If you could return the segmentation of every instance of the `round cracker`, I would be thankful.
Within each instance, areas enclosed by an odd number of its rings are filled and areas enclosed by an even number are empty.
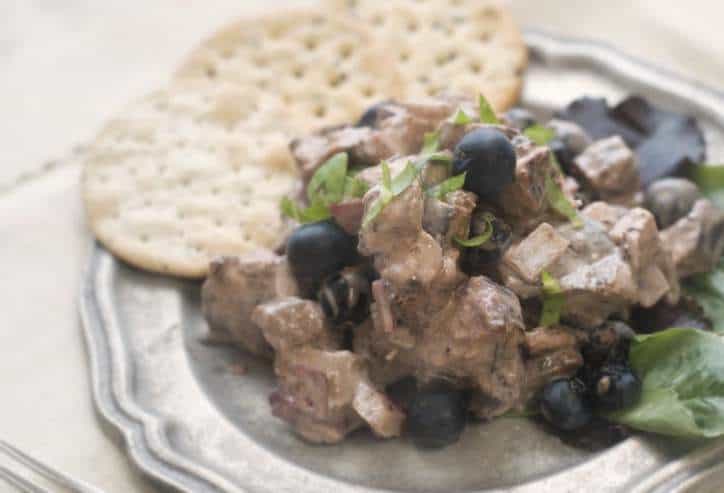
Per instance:
[[[400,96],[399,76],[384,61],[384,54],[375,49],[366,32],[339,18],[306,11],[294,11],[242,21],[220,32],[192,54],[171,86],[148,96],[116,116],[87,148],[83,191],[90,226],[98,239],[114,254],[139,268],[182,277],[201,278],[207,273],[209,261],[219,255],[242,255],[258,248],[274,248],[288,228],[279,211],[279,200],[295,188],[297,173],[288,145],[290,140],[322,126],[352,121],[371,103],[386,95]],[[312,34],[316,46],[309,47]]]
[[[412,100],[436,95],[442,92],[460,93],[473,97],[482,92],[497,111],[504,111],[516,103],[522,90],[523,76],[528,60],[527,49],[520,31],[511,14],[500,2],[493,0],[402,0],[395,2],[381,2],[377,0],[327,0],[327,8],[334,10],[349,10],[374,32],[377,42],[384,44],[385,51],[394,56],[405,83],[405,98]]]
[[[369,31],[359,28],[356,22],[344,15],[302,9],[287,13],[240,20],[216,33],[192,52],[176,73],[176,79],[205,79],[211,82],[220,81],[245,87],[253,85],[266,93],[306,108],[308,118],[305,128],[294,128],[306,134],[320,127],[346,123],[359,116],[368,106],[387,98],[400,98],[403,94],[402,78],[384,52],[375,45]]]

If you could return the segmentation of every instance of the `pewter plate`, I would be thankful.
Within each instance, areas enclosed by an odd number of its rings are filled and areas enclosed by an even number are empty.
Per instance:
[[[329,447],[311,446],[297,439],[284,424],[271,416],[266,399],[275,382],[269,365],[232,348],[202,344],[205,327],[199,307],[200,284],[150,275],[127,266],[96,245],[92,250],[80,297],[80,308],[87,341],[95,402],[102,420],[121,436],[132,461],[149,477],[166,486],[184,492],[264,493],[451,492],[507,491],[519,493],[548,492],[712,492],[724,490],[724,442],[682,443],[649,436],[636,436],[606,450],[590,451],[568,445],[530,419],[510,418],[470,426],[459,443],[441,451],[421,452],[404,439],[380,441],[361,431],[343,444]],[[544,115],[583,94],[604,96],[614,101],[630,93],[644,94],[660,105],[695,115],[704,127],[712,158],[724,159],[724,96],[675,77],[596,44],[557,39],[531,31],[525,36],[533,54],[522,102]],[[249,370],[243,377],[233,370],[245,366]]]

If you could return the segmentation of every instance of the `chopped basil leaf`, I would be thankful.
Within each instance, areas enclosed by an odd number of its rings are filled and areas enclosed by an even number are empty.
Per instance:
[[[454,125],[461,126],[469,124],[473,122],[473,118],[469,115],[460,107],[459,107],[456,112],[448,121]]]
[[[711,199],[717,206],[724,208],[724,165],[710,164],[704,164],[696,166],[693,170],[690,177],[699,187],[704,195]]]
[[[309,183],[307,189],[307,198],[310,203],[314,203],[319,197],[324,203],[329,204],[338,202],[343,199],[348,165],[348,158],[347,153],[343,152],[335,155],[318,168]]]
[[[345,179],[344,194],[343,194],[345,198],[349,197],[354,198],[361,198],[368,191],[369,187],[366,182],[352,176],[346,176]]]
[[[383,189],[390,190],[391,188],[391,172],[387,161],[383,161],[381,164],[382,168],[382,185]]]
[[[480,93],[478,102],[479,104],[479,114],[481,123],[497,125],[501,123],[500,122],[495,113],[492,107],[485,97]]]
[[[545,191],[547,199],[551,207],[558,213],[568,218],[575,227],[579,228],[583,226],[583,222],[581,219],[577,210],[565,195],[563,191],[550,174],[546,175],[545,187]]]
[[[543,306],[539,326],[546,327],[558,324],[560,320],[565,301],[560,285],[556,279],[547,271],[543,271],[541,275],[543,295]]]
[[[632,341],[629,358],[632,367],[642,380],[642,395],[640,401],[630,408],[605,415],[608,419],[641,430],[670,436],[691,438],[704,437],[715,437],[724,435],[724,340],[718,335],[694,329],[671,328],[667,330],[648,335],[639,335]]]
[[[440,199],[450,192],[459,190],[463,187],[466,176],[466,172],[447,179],[441,183],[428,189],[426,192],[428,196]]]
[[[484,232],[480,235],[467,239],[462,239],[455,237],[454,241],[460,245],[469,248],[478,247],[484,244],[489,241],[492,236],[494,229],[492,222],[493,218],[492,214],[486,213],[483,217],[486,223]]]
[[[439,148],[439,132],[429,132],[424,135],[424,143],[420,153],[424,155],[425,154],[431,154],[437,152]]]
[[[302,209],[293,201],[286,197],[282,199],[280,206],[282,213],[302,224],[306,223],[322,221],[332,216],[327,205],[318,200],[314,202],[308,207]]]
[[[537,145],[548,145],[555,136],[555,131],[547,127],[540,124],[535,124],[525,129],[523,133],[527,137]]]

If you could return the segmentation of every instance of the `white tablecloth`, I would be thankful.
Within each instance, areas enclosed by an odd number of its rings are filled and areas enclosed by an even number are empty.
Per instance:
[[[0,317],[0,436],[67,471],[114,493],[156,491],[133,471],[121,450],[102,433],[92,408],[84,349],[77,315],[75,299],[89,235],[84,222],[77,183],[80,170],[64,162],[74,146],[88,139],[104,120],[127,101],[163,83],[181,56],[199,39],[243,11],[268,2],[229,0],[6,0],[0,3],[0,161]],[[610,0],[604,2],[561,0],[513,0],[512,7],[521,24],[571,36],[603,40],[627,52],[716,87],[724,88],[724,30],[719,25],[724,9],[714,1]]]

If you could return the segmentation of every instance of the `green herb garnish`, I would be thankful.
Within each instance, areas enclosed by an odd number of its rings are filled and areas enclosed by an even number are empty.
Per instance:
[[[542,271],[541,277],[543,296],[543,306],[539,324],[543,327],[546,327],[558,324],[560,321],[562,311],[565,303],[565,299],[559,282],[547,271]]]
[[[331,217],[329,206],[342,201],[346,198],[355,198],[362,197],[368,188],[366,183],[350,175],[348,168],[348,157],[346,153],[338,153],[332,157],[321,166],[317,170],[309,182],[306,193],[309,206],[302,208],[289,198],[282,199],[280,207],[283,214],[301,223],[317,222]]]
[[[690,178],[698,185],[703,194],[712,200],[719,207],[724,208],[724,165],[710,164],[702,164],[693,168]]]
[[[715,437],[724,435],[724,340],[716,334],[693,329],[673,328],[653,334],[636,336],[631,345],[629,359],[632,367],[642,380],[643,387],[640,401],[630,408],[605,415],[608,419],[640,430],[678,437]]]
[[[546,197],[551,207],[557,212],[570,220],[574,227],[579,228],[583,227],[583,222],[577,210],[565,195],[562,189],[549,173],[545,181],[545,191]]]
[[[482,216],[485,221],[485,228],[482,234],[468,239],[461,239],[455,236],[454,241],[463,247],[472,248],[481,246],[490,240],[494,232],[493,221],[494,217],[491,213],[486,213]]]
[[[467,173],[466,172],[447,179],[441,183],[428,189],[426,193],[428,196],[440,199],[444,197],[448,193],[459,190],[463,187]]]
[[[439,132],[429,132],[424,135],[424,142],[420,154],[432,154],[438,151],[439,147]]]
[[[534,124],[524,130],[523,134],[536,144],[546,146],[554,139],[555,135],[555,131],[545,126],[538,124]]]
[[[463,126],[469,124],[473,122],[473,118],[469,115],[460,107],[459,107],[454,115],[450,117],[448,121],[453,124],[457,126]]]
[[[501,124],[495,113],[492,107],[485,97],[481,93],[478,98],[479,110],[479,114],[481,123],[496,125]]]

